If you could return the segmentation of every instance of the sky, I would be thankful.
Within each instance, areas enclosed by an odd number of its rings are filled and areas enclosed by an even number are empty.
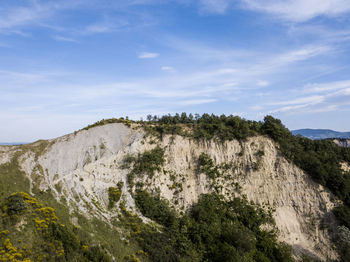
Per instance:
[[[148,114],[156,115],[173,114],[177,112],[198,113],[231,114],[252,120],[262,120],[265,115],[271,115],[280,119],[289,129],[310,128],[327,128],[339,131],[350,131],[350,1],[344,0],[113,0],[1,0],[0,11],[0,142],[26,142],[57,137],[80,129],[99,120],[114,117],[128,117],[136,120],[145,119]]]

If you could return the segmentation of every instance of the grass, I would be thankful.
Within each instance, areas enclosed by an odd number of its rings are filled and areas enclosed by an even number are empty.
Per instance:
[[[18,159],[18,154],[16,154],[11,160],[10,162],[0,165],[0,197],[1,199],[8,196],[10,194],[15,191],[28,192],[29,192],[30,186],[29,181],[26,177],[23,171],[21,171],[19,166]]]

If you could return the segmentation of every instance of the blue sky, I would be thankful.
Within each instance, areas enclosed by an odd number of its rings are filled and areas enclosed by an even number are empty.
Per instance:
[[[56,137],[74,131],[103,118],[127,116],[133,119],[139,119],[149,114],[163,114],[181,112],[225,114],[236,114],[247,119],[258,120],[269,114],[281,119],[289,129],[307,128],[329,128],[341,131],[350,131],[350,0],[132,0],[128,1],[92,0],[1,0],[0,11],[0,142],[29,141]]]

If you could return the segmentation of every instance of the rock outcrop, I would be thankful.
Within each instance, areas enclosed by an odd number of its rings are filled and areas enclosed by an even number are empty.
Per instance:
[[[333,139],[333,142],[340,146],[345,147],[350,147],[350,139]]]

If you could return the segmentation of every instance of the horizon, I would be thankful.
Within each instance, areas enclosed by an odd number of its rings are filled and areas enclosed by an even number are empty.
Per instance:
[[[314,0],[300,1],[265,0],[215,0],[142,0],[122,1],[90,0],[86,1],[50,0],[11,1],[5,0],[0,8],[0,122],[0,142],[33,141],[58,137],[70,133],[102,119],[125,115],[134,120],[145,119],[148,114],[156,115],[173,114],[177,112],[237,115],[246,119],[260,121],[266,115],[271,115],[281,120],[289,130],[304,129],[328,129],[344,132],[350,132],[350,123],[346,121],[350,108],[350,2],[326,0],[316,4]]]

